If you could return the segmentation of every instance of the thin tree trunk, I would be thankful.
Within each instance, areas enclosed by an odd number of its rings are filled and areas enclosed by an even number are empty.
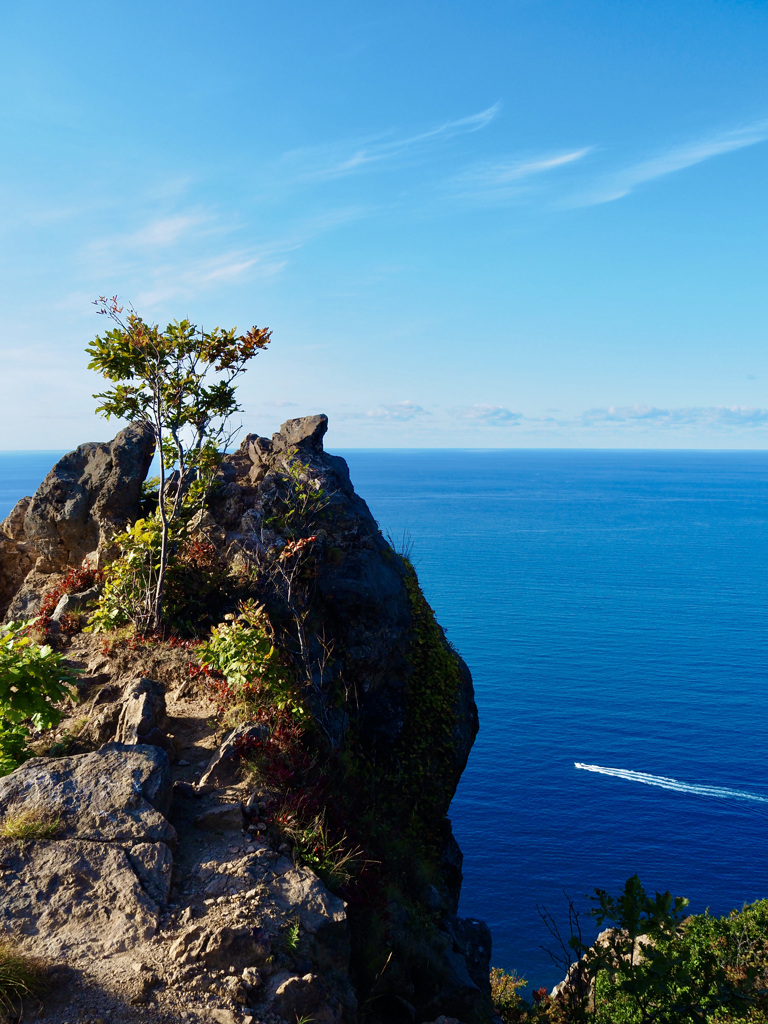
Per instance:
[[[155,431],[161,460],[160,469],[159,509],[161,524],[161,544],[160,563],[157,583],[154,596],[151,621],[153,630],[159,630],[162,620],[162,613],[164,582],[168,556],[168,536],[169,532],[168,521],[165,506],[165,470],[162,444],[163,436],[159,394],[155,394]]]

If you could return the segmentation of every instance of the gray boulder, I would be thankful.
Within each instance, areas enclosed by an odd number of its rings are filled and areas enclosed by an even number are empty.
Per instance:
[[[0,618],[17,619],[35,615],[45,592],[54,584],[49,575],[80,564],[87,555],[93,563],[108,560],[116,554],[113,539],[140,515],[141,488],[151,462],[155,447],[154,432],[148,423],[134,423],[120,431],[112,442],[83,444],[59,460],[48,474],[33,497],[22,498],[0,526]]]
[[[97,551],[102,554],[110,548],[114,536],[139,516],[141,491],[155,448],[154,432],[148,423],[134,423],[120,431],[111,443],[85,443],[59,460],[39,487],[24,515],[24,530],[27,540],[39,553],[42,560],[37,567],[42,571],[52,571],[80,564],[85,556]]]
[[[163,730],[167,723],[165,693],[161,684],[146,677],[142,677],[129,687],[124,696],[115,735],[115,742],[128,745],[147,744],[166,748],[169,743]]]
[[[34,952],[56,958],[65,955],[95,958],[124,950],[155,935],[159,919],[159,904],[146,890],[127,852],[118,845],[81,840],[19,842],[4,839],[0,844],[0,871],[3,877],[3,898],[0,902],[0,931],[12,931],[19,937],[30,936]]]
[[[262,741],[270,734],[268,728],[263,724],[253,724],[245,723],[236,727],[226,738],[212,756],[199,782],[200,787],[210,785],[221,786],[231,784],[236,781],[238,772],[241,766],[240,750],[246,748],[249,741]]]
[[[62,819],[58,835],[62,838],[79,838],[108,843],[155,842],[175,843],[176,833],[165,817],[170,805],[171,785],[170,763],[166,752],[155,746],[125,746],[110,744],[93,753],[56,758],[32,758],[6,777],[0,778],[0,817],[12,806],[39,806],[51,815]]]
[[[18,809],[39,808],[44,817],[57,823],[51,838],[24,841],[0,840],[0,875],[3,881],[3,898],[0,904],[0,931],[12,930],[23,943],[26,938],[35,953],[53,957],[97,959],[127,950],[156,935],[162,909],[168,899],[172,870],[171,847],[177,835],[164,816],[170,797],[170,768],[166,753],[154,747],[111,745],[95,753],[67,757],[32,759],[0,781],[0,819]]]

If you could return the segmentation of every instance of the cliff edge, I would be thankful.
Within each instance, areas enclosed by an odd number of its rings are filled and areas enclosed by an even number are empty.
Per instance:
[[[224,460],[206,506],[189,525],[184,551],[191,568],[175,585],[189,607],[175,635],[139,639],[128,630],[85,632],[99,597],[98,573],[119,553],[119,532],[148,511],[141,489],[152,455],[152,441],[142,424],[130,425],[108,444],[83,445],[57,463],[34,497],[23,499],[0,526],[0,614],[13,621],[44,611],[45,629],[79,673],[78,692],[56,737],[38,737],[39,755],[0,780],[0,818],[34,804],[58,825],[46,839],[0,840],[0,865],[7,892],[0,923],[27,950],[48,957],[62,981],[36,1018],[58,1024],[77,1018],[122,1021],[192,1020],[395,1024],[448,1018],[474,1024],[491,1019],[489,984],[490,935],[484,923],[458,918],[462,858],[446,816],[478,728],[470,672],[437,625],[409,561],[390,547],[351,482],[345,461],[324,451],[325,415],[287,421],[271,439],[250,435]],[[245,608],[266,617],[290,695],[269,716],[253,703],[233,720],[231,687],[200,658],[200,643],[213,625],[239,622]],[[89,586],[78,594],[70,569],[90,566]]]

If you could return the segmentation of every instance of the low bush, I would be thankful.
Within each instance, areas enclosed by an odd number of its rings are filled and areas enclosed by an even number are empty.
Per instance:
[[[505,1024],[541,1021],[550,1024],[694,1024],[734,1024],[738,1021],[763,1024],[768,1020],[768,899],[760,900],[722,918],[711,917],[708,912],[683,919],[682,912],[688,901],[665,894],[647,895],[636,875],[631,877],[617,898],[597,889],[591,915],[599,925],[611,925],[603,943],[587,948],[577,934],[566,944],[582,955],[583,976],[593,983],[574,987],[553,998],[542,989],[534,993],[533,1003],[505,1004],[506,990],[492,974],[491,978],[495,1007]]]
[[[499,968],[493,968],[490,973],[491,995],[494,1008],[504,1024],[513,1024],[518,1018],[517,1013],[523,1005],[518,989],[523,988],[527,984],[526,980],[515,973],[509,974]]]
[[[237,615],[229,614],[224,622],[212,629],[210,639],[197,648],[197,655],[202,665],[212,673],[210,688],[218,709],[230,725],[251,719],[266,706],[287,712],[300,719],[307,714],[295,691],[292,675],[276,645],[273,630],[264,608],[253,601],[242,602]]]
[[[97,610],[92,616],[87,631],[105,633],[131,624],[140,636],[151,632],[159,573],[162,536],[162,524],[158,513],[139,520],[115,538],[121,554],[104,568],[104,586]],[[166,634],[194,637],[210,627],[217,606],[220,602],[226,569],[213,544],[199,538],[185,535],[183,522],[168,536],[172,554],[169,559],[164,578],[164,630]]]
[[[62,719],[62,711],[54,705],[72,694],[70,687],[75,683],[75,675],[66,665],[61,654],[53,651],[50,646],[37,644],[28,634],[31,623],[21,622],[0,626],[0,775],[7,774],[15,768],[29,755],[26,749],[30,726],[37,730],[52,729]]]

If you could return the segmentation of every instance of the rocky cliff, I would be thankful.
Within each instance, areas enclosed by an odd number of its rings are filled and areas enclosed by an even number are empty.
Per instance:
[[[77,614],[48,616],[47,627],[79,674],[78,695],[58,733],[59,757],[37,756],[0,781],[0,819],[32,806],[56,826],[45,839],[0,840],[0,865],[5,893],[0,922],[26,949],[49,958],[60,979],[39,1020],[209,1021],[422,1022],[445,1016],[471,1024],[491,1019],[488,980],[490,936],[484,924],[457,917],[462,861],[446,815],[478,728],[470,672],[446,640],[422,594],[412,566],[387,544],[363,500],[354,492],[344,460],[323,451],[324,415],[289,421],[270,440],[252,434],[224,462],[206,508],[189,527],[215,571],[200,591],[188,639],[85,633],[95,592],[62,598]],[[98,568],[115,556],[114,536],[141,514],[141,488],[153,450],[143,426],[133,424],[108,444],[83,445],[55,465],[35,496],[21,501],[0,528],[0,615],[19,620],[49,606],[64,573],[82,562]],[[198,662],[195,633],[235,615],[245,597],[265,608],[308,722],[292,732],[290,720],[254,715],[230,731],[211,703],[222,687]],[[353,872],[324,870],[295,824],[311,808],[327,849],[343,846],[357,865]],[[248,755],[278,748],[281,759],[272,774],[248,772]]]

